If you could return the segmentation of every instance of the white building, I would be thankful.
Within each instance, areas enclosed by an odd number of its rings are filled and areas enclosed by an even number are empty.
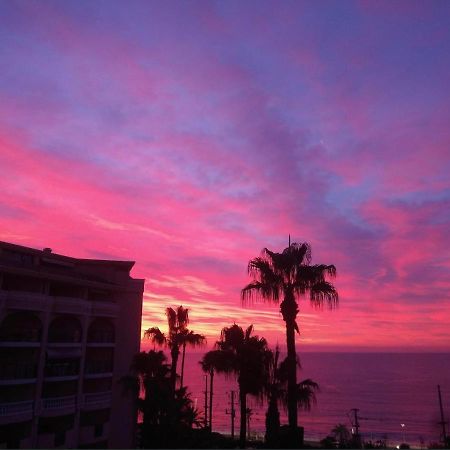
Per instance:
[[[0,448],[129,448],[134,446],[136,411],[132,396],[124,394],[120,378],[128,373],[132,357],[139,349],[144,280],[132,279],[129,273],[135,262],[79,259],[55,254],[49,249],[37,250],[0,241]]]

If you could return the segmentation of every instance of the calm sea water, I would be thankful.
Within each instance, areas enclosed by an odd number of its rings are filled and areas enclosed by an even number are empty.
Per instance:
[[[305,353],[301,355],[302,369],[299,374],[299,379],[311,378],[320,385],[320,391],[317,395],[317,405],[309,412],[299,412],[299,424],[305,427],[305,440],[319,440],[326,436],[336,424],[343,423],[352,428],[348,414],[352,408],[358,408],[360,417],[360,431],[365,439],[378,439],[387,437],[388,445],[395,446],[403,440],[403,433],[406,442],[419,446],[422,438],[425,443],[438,440],[440,433],[440,418],[437,385],[440,384],[443,399],[445,418],[448,422],[450,415],[450,354],[433,354],[351,353]],[[233,379],[218,375],[215,378],[213,409],[213,431],[231,433],[231,420],[226,411],[230,409],[230,390],[237,390],[237,382]],[[199,410],[203,415],[205,382],[203,373],[198,363],[203,354],[188,353],[186,358],[185,381]],[[252,435],[263,436],[265,424],[265,407],[249,396],[249,405],[253,413],[251,417],[250,427]],[[236,403],[236,433],[239,428],[239,407]],[[286,413],[281,411],[282,423],[287,423]]]

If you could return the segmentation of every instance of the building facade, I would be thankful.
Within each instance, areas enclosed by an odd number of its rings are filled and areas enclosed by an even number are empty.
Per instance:
[[[54,254],[51,249],[37,250],[0,241],[0,448],[130,448],[134,446],[136,415],[134,397],[126,393],[120,380],[129,370],[132,357],[139,351],[144,280],[132,279],[129,274],[135,262],[80,259]]]

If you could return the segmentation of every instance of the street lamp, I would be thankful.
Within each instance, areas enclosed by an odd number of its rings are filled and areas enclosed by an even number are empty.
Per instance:
[[[404,444],[405,440],[405,424],[403,423],[400,424],[402,428],[402,441]]]

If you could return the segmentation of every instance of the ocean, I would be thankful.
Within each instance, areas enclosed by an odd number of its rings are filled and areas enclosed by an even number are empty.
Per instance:
[[[418,448],[439,440],[441,429],[437,385],[441,386],[445,420],[450,418],[450,354],[440,353],[300,353],[302,367],[299,373],[299,380],[310,378],[319,384],[320,390],[317,394],[317,404],[309,411],[299,411],[299,424],[305,428],[305,440],[318,441],[325,437],[337,423],[345,424],[351,430],[350,410],[357,407],[360,420],[360,432],[365,440],[387,439],[388,446],[396,446],[404,440]],[[213,414],[213,431],[231,434],[230,402],[230,392],[238,390],[236,380],[217,374],[214,379]],[[185,366],[185,382],[199,411],[203,416],[205,380],[199,364],[202,353],[187,352]],[[252,436],[262,438],[264,434],[266,405],[249,396],[248,405],[252,410],[250,430]],[[239,407],[236,393],[236,410],[235,431],[239,431]],[[287,423],[286,412],[280,409],[282,424]]]

